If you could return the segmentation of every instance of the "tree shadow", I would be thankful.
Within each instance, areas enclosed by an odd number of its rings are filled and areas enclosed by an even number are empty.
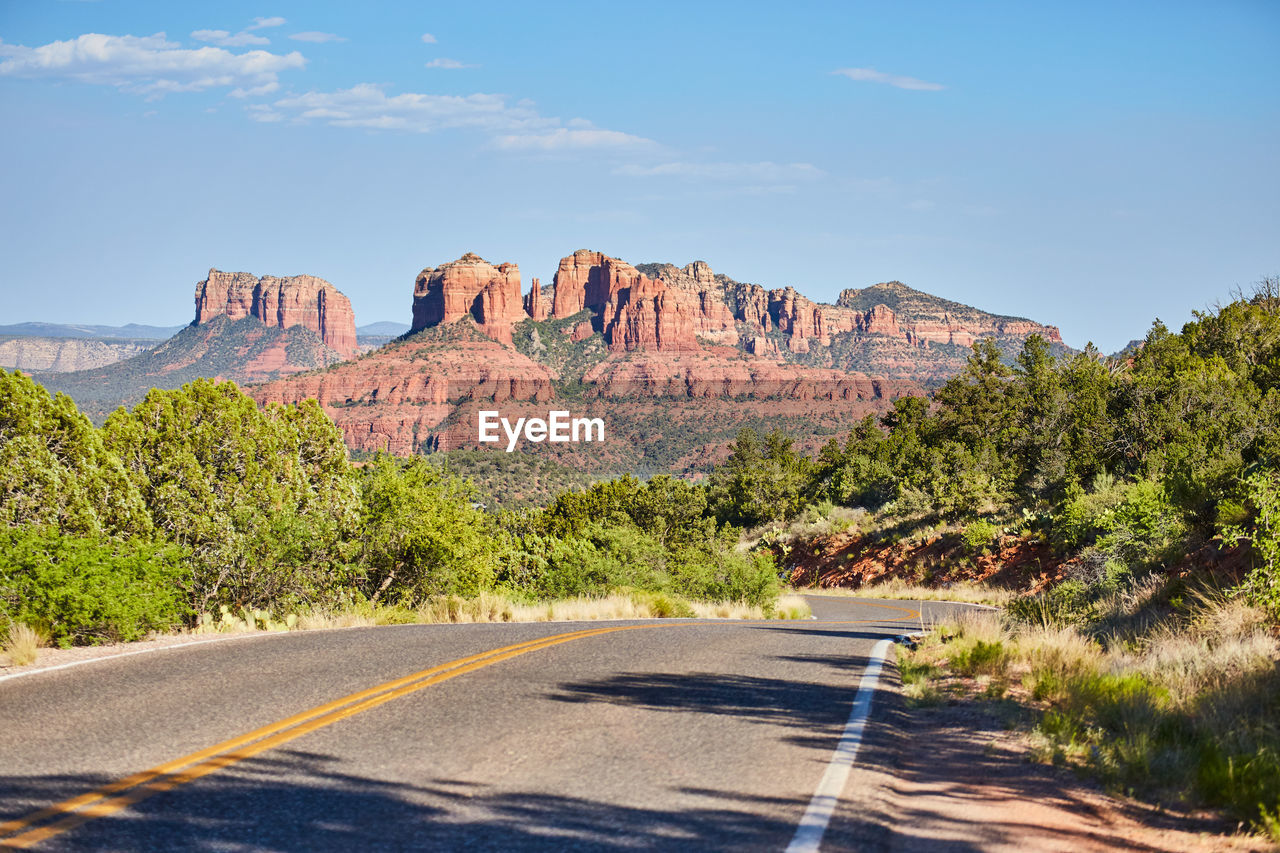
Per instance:
[[[712,672],[681,672],[677,673],[619,673],[602,679],[562,683],[559,692],[548,694],[548,698],[561,702],[602,703],[631,706],[648,710],[726,716],[805,730],[810,737],[822,738],[831,748],[846,722],[854,699],[854,690],[847,684],[834,685],[808,681]],[[843,659],[844,668],[860,670],[868,663],[865,656],[851,655]]]
[[[447,779],[429,779],[420,784],[393,783],[337,770],[334,757],[295,751],[280,751],[267,758],[260,757],[142,801],[125,810],[90,822],[43,842],[41,849],[76,851],[123,850],[253,850],[257,851],[508,850],[777,850],[785,846],[806,803],[788,798],[751,798],[714,790],[671,789],[687,804],[692,797],[696,806],[668,809],[614,803],[537,791],[490,791],[487,786]],[[84,775],[3,779],[4,791],[22,790],[27,798],[48,802],[71,791],[79,794],[103,780]]]

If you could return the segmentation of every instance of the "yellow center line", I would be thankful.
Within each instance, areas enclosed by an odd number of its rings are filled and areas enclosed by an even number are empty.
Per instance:
[[[0,834],[9,834],[49,818],[75,811],[117,793],[139,787],[197,762],[214,763],[223,753],[265,738],[276,745],[394,698],[463,673],[525,653],[572,640],[625,629],[659,627],[655,624],[586,629],[554,635],[494,649],[452,661],[349,695],[183,757],[165,763],[0,825]],[[0,842],[2,848],[23,849],[40,840],[65,831],[85,821],[77,820],[73,823],[62,821]],[[147,786],[165,785],[151,793],[169,789],[188,780],[185,773],[169,778],[182,780],[170,786],[166,778]],[[263,751],[253,744],[253,751],[191,777],[198,778],[217,768]],[[96,809],[79,812],[94,817],[101,816]],[[117,811],[127,802],[105,813]],[[344,710],[350,713],[334,716]]]
[[[661,627],[691,627],[703,622],[615,626],[577,630],[501,647],[461,658],[345,696],[221,743],[165,763],[0,825],[0,835],[7,835],[62,814],[65,818],[0,841],[0,848],[25,849],[41,841],[66,832],[93,819],[108,816],[159,793],[173,789],[309,733],[413,692],[523,654],[579,639],[620,631]],[[819,622],[823,625],[864,624],[877,620]],[[887,605],[871,605],[919,616],[918,611]]]

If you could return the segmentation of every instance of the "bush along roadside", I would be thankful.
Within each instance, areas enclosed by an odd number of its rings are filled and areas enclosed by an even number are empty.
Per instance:
[[[1031,755],[1037,760],[1075,767],[1098,778],[1110,790],[1167,805],[1216,809],[1227,819],[1245,823],[1280,843],[1280,643],[1264,609],[1241,598],[1208,591],[1189,592],[1154,574],[1092,598],[1086,619],[1055,606],[1025,607],[1014,613],[972,612],[935,625],[914,651],[900,651],[901,676],[908,705],[921,706],[957,698],[963,701],[1000,701],[1029,732]]]
[[[132,410],[119,409],[97,430],[64,395],[53,397],[25,376],[0,369],[0,633],[11,660],[31,658],[38,644],[76,645],[137,640],[152,632],[184,627],[204,631],[277,630],[328,618],[421,621],[534,618],[584,618],[712,615],[766,617],[803,612],[803,606],[779,607],[780,581],[771,553],[739,551],[737,530],[719,520],[708,506],[705,489],[662,475],[645,482],[629,476],[560,495],[544,509],[486,513],[473,485],[421,457],[406,460],[380,455],[353,466],[336,426],[315,403],[260,408],[233,384],[199,380],[176,390],[153,390]]]

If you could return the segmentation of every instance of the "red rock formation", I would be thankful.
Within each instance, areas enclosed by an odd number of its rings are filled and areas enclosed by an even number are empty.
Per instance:
[[[555,279],[554,313],[556,317],[570,317],[586,308],[594,313],[610,350],[614,352],[649,350],[669,352],[690,351],[698,348],[694,322],[698,297],[694,294],[691,300],[685,299],[662,283],[643,274],[632,265],[598,252],[580,250],[561,260]]]
[[[636,273],[638,277],[627,287],[618,290],[605,310],[614,317],[605,329],[605,339],[611,352],[630,352],[640,350],[671,352],[691,351],[699,348],[694,334],[692,318],[674,295],[663,284]]]
[[[495,267],[473,253],[467,253],[460,259],[435,269],[425,268],[415,280],[412,331],[417,331],[443,323],[448,325],[470,314],[483,332],[496,340],[512,343],[512,326],[525,318],[518,265],[506,262]]]
[[[548,402],[552,397],[552,374],[547,368],[492,340],[469,341],[415,341],[391,345],[357,361],[343,363],[323,372],[285,379],[246,389],[261,406],[271,402],[293,403],[316,398],[343,432],[348,448],[369,451],[383,450],[404,456],[427,449],[439,449],[440,432],[449,416],[471,401],[485,400],[490,408],[509,401]]]
[[[562,258],[553,280],[553,316],[560,318],[570,317],[588,307],[599,307],[609,300],[601,297],[600,286],[601,276],[607,256],[601,253],[587,250],[577,250],[573,255]]]
[[[857,372],[805,367],[723,356],[721,352],[735,353],[729,348],[716,348],[716,352],[678,353],[647,353],[628,356],[625,360],[612,358],[592,368],[584,377],[592,396],[616,398],[639,397],[683,397],[700,399],[749,397],[756,400],[768,398],[799,400],[889,400],[900,396],[923,394],[922,388],[910,381],[876,379]]]
[[[229,273],[211,269],[206,280],[196,283],[194,325],[204,324],[219,316],[224,316],[233,321],[251,316],[268,325],[284,329],[300,325],[316,332],[325,344],[345,358],[354,357],[358,351],[353,313],[348,299],[328,281],[308,275],[279,278],[266,276],[259,279],[248,273]]]
[[[533,320],[538,321],[546,320],[550,314],[550,300],[542,293],[539,278],[533,277],[530,290],[525,299],[524,305],[525,311]]]

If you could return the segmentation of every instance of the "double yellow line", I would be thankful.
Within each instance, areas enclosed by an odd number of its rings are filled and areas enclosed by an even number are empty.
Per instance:
[[[155,795],[173,789],[292,740],[405,695],[504,660],[582,638],[626,630],[655,627],[659,625],[628,625],[575,631],[501,647],[459,659],[360,691],[186,756],[165,763],[0,825],[0,848],[24,849],[95,819],[105,817]]]

